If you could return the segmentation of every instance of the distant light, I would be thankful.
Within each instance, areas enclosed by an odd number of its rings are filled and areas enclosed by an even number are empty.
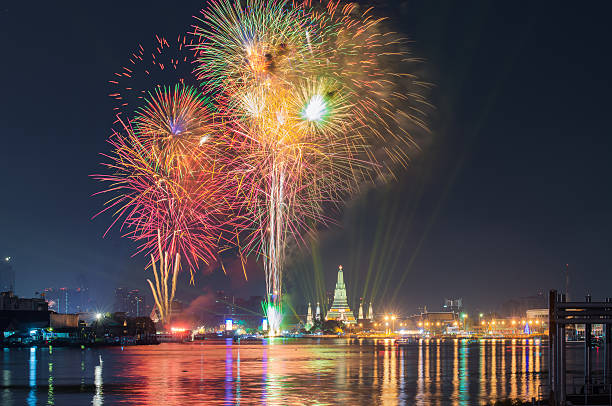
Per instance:
[[[10,261],[11,257],[9,256],[7,257],[5,257],[5,261],[8,262]]]
[[[98,321],[99,320],[104,316],[100,313],[96,313],[95,317]]]
[[[233,330],[233,321],[231,319],[227,319],[225,322],[225,325],[226,331],[230,331]]]
[[[263,319],[262,325],[262,329],[263,331],[267,331],[268,329],[268,321],[267,319]]]
[[[200,147],[202,145],[209,140],[209,136],[207,135],[203,135],[205,136],[202,136],[199,142]]]
[[[321,95],[317,94],[311,97],[306,106],[302,111],[302,117],[310,121],[321,121],[326,111],[326,105],[325,101]]]
[[[36,335],[37,331],[38,330],[30,330],[30,335]]]
[[[481,313],[480,312],[479,317],[483,317],[483,313]]]
[[[171,327],[171,332],[176,333],[185,332],[186,330],[185,328],[177,327]]]

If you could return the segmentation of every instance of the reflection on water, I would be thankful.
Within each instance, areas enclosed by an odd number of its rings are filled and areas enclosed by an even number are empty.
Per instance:
[[[547,346],[521,340],[423,340],[419,343],[399,348],[390,340],[275,340],[269,343],[252,343],[239,345],[230,341],[212,341],[184,344],[79,350],[63,348],[4,349],[1,359],[0,405],[61,405],[82,404],[107,405],[119,403],[134,405],[182,405],[188,403],[227,405],[267,404],[274,405],[300,404],[406,405],[474,405],[509,397],[527,399],[537,396],[547,377],[542,368],[547,365],[543,357]]]

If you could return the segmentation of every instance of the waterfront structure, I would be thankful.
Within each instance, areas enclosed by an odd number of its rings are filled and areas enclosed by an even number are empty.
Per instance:
[[[28,332],[32,329],[44,328],[49,326],[50,317],[47,303],[44,299],[38,298],[20,298],[16,296],[11,292],[2,292],[0,295],[0,340],[10,336],[16,332]]]
[[[373,321],[374,317],[372,302],[370,302],[368,314],[368,320]]]
[[[361,320],[364,318],[363,309],[363,300],[360,301],[358,316],[358,319]]]
[[[450,329],[459,327],[459,322],[458,315],[453,312],[425,312],[414,317],[416,321],[418,329],[430,334],[444,334]]]
[[[549,294],[549,371],[548,376],[549,404],[557,406],[565,405],[569,403],[576,404],[610,404],[610,389],[612,381],[612,298],[608,297],[603,302],[593,302],[590,295],[586,295],[584,302],[568,302],[565,294],[559,293],[555,290],[551,290]],[[582,371],[573,364],[569,370],[566,368],[568,363],[567,339],[566,328],[574,324],[584,325],[583,358],[584,362]],[[594,325],[603,325],[603,339],[598,350],[598,357],[603,358],[603,369],[602,374],[594,375],[592,353]],[[584,376],[577,376],[581,371]]]
[[[355,318],[348,304],[346,292],[346,287],[343,276],[343,269],[341,265],[339,265],[337,281],[334,293],[334,299],[331,307],[326,316],[326,320],[336,320],[351,324],[356,324]]]
[[[315,316],[315,319],[319,321],[321,320],[321,314],[320,305],[318,301],[317,304]]]

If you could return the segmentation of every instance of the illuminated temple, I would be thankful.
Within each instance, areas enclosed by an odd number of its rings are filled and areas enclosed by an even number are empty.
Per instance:
[[[349,307],[346,292],[346,288],[343,277],[343,270],[342,266],[339,266],[337,281],[334,294],[334,298],[332,306],[326,316],[326,320],[336,320],[354,324],[356,323],[355,317]]]

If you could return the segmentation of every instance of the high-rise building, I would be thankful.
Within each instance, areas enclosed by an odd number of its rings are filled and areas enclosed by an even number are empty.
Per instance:
[[[90,299],[88,290],[83,288],[45,288],[42,293],[43,298],[48,302],[49,308],[57,313],[68,314],[72,314],[90,311],[91,307]]]
[[[131,289],[124,287],[119,287],[115,289],[115,300],[113,308],[114,312],[121,312],[130,317],[140,317],[150,315],[151,310],[147,308],[145,296],[137,289]]]
[[[326,316],[326,320],[338,320],[347,323],[355,324],[356,322],[355,318],[348,304],[346,292],[346,288],[343,277],[343,270],[342,266],[339,266],[337,281],[335,288],[333,304],[332,305]]]
[[[4,257],[0,262],[0,292],[15,292],[15,273],[12,267],[11,261],[11,257]]]
[[[449,299],[445,299],[444,310],[444,311],[448,312],[450,311],[451,312],[460,313],[462,309],[462,298],[453,298]]]
[[[127,292],[127,297],[128,305],[126,314],[131,317],[139,317],[143,316],[147,314],[145,309],[146,305],[144,295],[140,294],[139,289],[134,289]]]
[[[129,309],[129,299],[128,295],[129,291],[126,287],[119,287],[115,289],[115,299],[113,308],[114,312],[119,312],[128,313]]]

